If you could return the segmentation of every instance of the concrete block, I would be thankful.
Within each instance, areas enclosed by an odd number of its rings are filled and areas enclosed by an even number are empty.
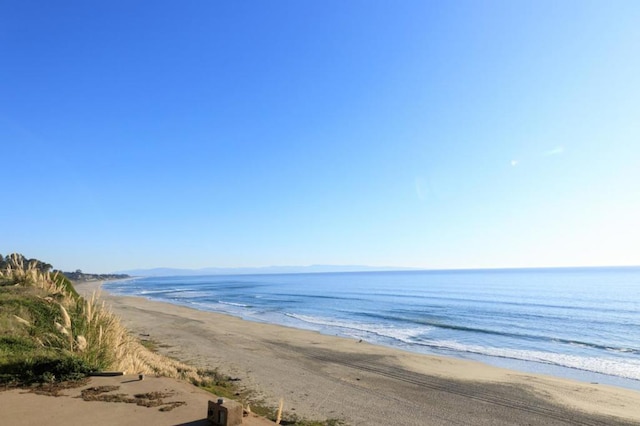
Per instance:
[[[224,400],[220,398],[215,402],[210,400],[208,403],[207,419],[215,426],[237,426],[243,424],[243,409],[241,404],[231,400]]]

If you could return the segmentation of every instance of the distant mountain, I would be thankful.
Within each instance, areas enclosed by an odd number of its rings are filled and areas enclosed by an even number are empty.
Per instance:
[[[417,270],[417,268],[395,267],[375,267],[355,265],[312,265],[308,266],[279,266],[257,267],[222,268],[212,267],[197,269],[164,268],[136,269],[114,272],[118,274],[125,274],[133,276],[184,276],[207,275],[238,275],[261,274],[309,273],[350,272],[364,272],[385,271],[408,270]]]

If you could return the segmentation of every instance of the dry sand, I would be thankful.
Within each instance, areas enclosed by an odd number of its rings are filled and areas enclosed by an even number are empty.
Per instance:
[[[0,392],[0,424],[9,426],[29,426],[41,424],[79,426],[108,426],[115,425],[128,426],[161,425],[210,426],[206,418],[208,401],[215,398],[209,393],[188,383],[166,378],[146,377],[140,382],[137,375],[127,375],[114,377],[94,377],[85,385],[75,388],[62,390],[59,396],[42,395],[18,389]],[[161,405],[148,407],[126,402],[86,401],[81,397],[83,390],[109,386],[115,389],[99,395],[122,396],[116,400],[133,399],[137,395],[161,393]],[[273,426],[274,423],[255,416],[244,418],[244,423],[248,426]],[[151,403],[159,401],[153,398],[138,397],[138,400]],[[168,410],[174,402],[176,407]]]
[[[284,398],[285,410],[307,418],[318,419],[337,418],[353,425],[560,425],[572,424],[589,425],[640,424],[640,392],[597,384],[589,384],[546,376],[521,373],[464,360],[416,354],[348,339],[274,325],[250,322],[233,317],[139,298],[116,296],[103,292],[101,296],[132,332],[160,343],[160,352],[198,367],[213,368],[238,379],[245,386],[258,392],[275,407],[280,398]],[[77,285],[77,290],[86,295],[98,289],[99,283]]]

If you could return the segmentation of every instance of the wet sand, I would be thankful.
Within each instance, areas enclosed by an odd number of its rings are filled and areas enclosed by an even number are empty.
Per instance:
[[[115,296],[102,291],[101,296],[134,334],[157,342],[161,353],[202,368],[214,368],[239,380],[242,385],[259,393],[269,403],[276,407],[280,398],[284,398],[285,410],[310,419],[341,419],[352,425],[559,425],[574,424],[587,425],[640,424],[640,392],[598,384],[584,383],[547,376],[522,373],[474,362],[444,357],[421,355],[349,339],[275,325],[251,322],[225,315],[133,297]],[[75,286],[81,294],[88,295],[100,288],[100,283],[84,283]]]

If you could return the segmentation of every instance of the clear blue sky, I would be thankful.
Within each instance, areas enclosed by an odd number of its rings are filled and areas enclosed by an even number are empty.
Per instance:
[[[640,265],[640,1],[240,1],[83,1],[43,2],[8,0],[0,5],[0,130],[2,195],[0,253],[18,252],[48,261],[58,268],[105,272],[140,267],[180,267],[345,264],[439,268]]]

